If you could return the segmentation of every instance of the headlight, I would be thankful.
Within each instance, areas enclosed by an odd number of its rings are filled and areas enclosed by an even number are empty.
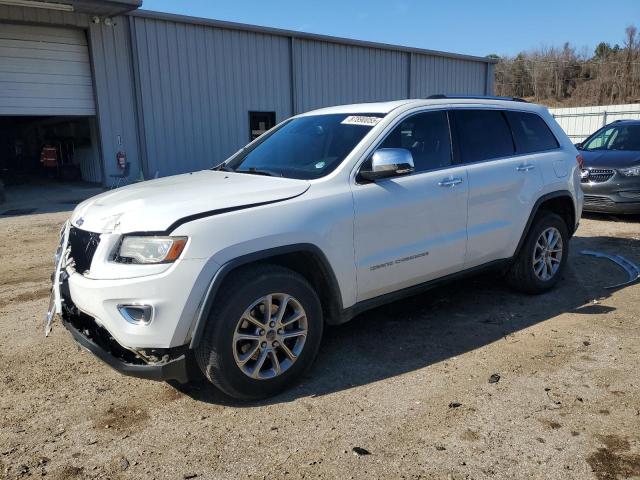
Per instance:
[[[640,166],[637,166],[633,167],[619,170],[619,174],[620,173],[625,176],[640,176]]]
[[[170,237],[148,236],[125,236],[122,241],[115,257],[116,261],[123,263],[148,264],[165,263],[170,263],[175,261],[181,254],[187,242],[187,237]]]

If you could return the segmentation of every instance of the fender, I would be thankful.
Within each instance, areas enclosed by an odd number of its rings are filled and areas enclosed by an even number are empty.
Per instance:
[[[573,209],[574,220],[573,225],[569,226],[570,235],[574,234],[576,229],[575,218],[575,207],[571,193],[567,190],[559,190],[557,191],[551,192],[544,195],[537,199],[531,211],[520,240],[516,248],[513,258],[517,257],[526,239],[534,219],[538,212],[542,203],[555,198],[560,198],[564,197],[568,198],[571,202]]]
[[[329,294],[336,302],[336,312],[331,311],[335,315],[343,311],[342,299],[339,285],[334,272],[327,258],[320,248],[314,244],[302,243],[271,248],[247,254],[229,261],[220,267],[214,275],[198,310],[189,348],[194,350],[198,345],[203,335],[207,320],[217,293],[227,275],[240,266],[286,254],[303,252],[313,254],[320,262],[323,275],[328,282],[330,290]]]

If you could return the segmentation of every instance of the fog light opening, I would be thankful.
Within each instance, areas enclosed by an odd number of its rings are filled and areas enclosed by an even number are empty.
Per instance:
[[[148,325],[152,321],[153,315],[153,307],[149,305],[118,305],[117,307],[120,313],[127,322],[136,325]]]

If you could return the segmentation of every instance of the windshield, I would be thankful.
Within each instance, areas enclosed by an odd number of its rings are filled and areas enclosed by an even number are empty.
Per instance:
[[[244,173],[270,175],[309,180],[319,178],[334,170],[383,116],[375,114],[358,115],[350,114],[328,114],[299,117],[284,123],[273,131],[263,135],[256,143],[242,150],[218,168]]]
[[[603,128],[584,143],[583,149],[588,151],[601,150],[621,150],[640,151],[640,125],[622,125],[618,126],[612,126]]]

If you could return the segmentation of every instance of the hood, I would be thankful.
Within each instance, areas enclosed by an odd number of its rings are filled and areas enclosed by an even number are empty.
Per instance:
[[[309,181],[208,170],[196,172],[147,181],[112,190],[91,198],[78,205],[74,211],[71,221],[74,226],[93,232],[108,233],[115,231],[122,233],[151,231],[152,232],[165,231],[176,222],[187,217],[196,216],[209,212],[289,199],[304,193],[309,187]]]
[[[640,151],[605,150],[597,150],[593,151],[581,150],[580,152],[584,159],[584,166],[590,168],[598,168],[600,167],[613,169],[628,168],[640,164]]]

